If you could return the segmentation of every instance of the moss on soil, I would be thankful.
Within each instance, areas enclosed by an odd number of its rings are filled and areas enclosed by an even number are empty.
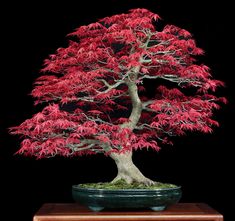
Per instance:
[[[147,186],[143,184],[135,183],[131,184],[127,184],[125,181],[121,180],[115,183],[106,182],[92,183],[79,184],[80,187],[85,188],[105,189],[161,189],[172,188],[176,188],[177,186],[173,184],[163,183],[159,183],[158,181],[155,185]]]

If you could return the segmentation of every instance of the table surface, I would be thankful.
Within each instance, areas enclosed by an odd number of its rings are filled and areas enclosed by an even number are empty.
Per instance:
[[[43,205],[35,215],[33,220],[36,221],[76,221],[82,220],[99,221],[103,220],[116,221],[120,220],[125,221],[132,221],[136,220],[141,221],[145,221],[149,220],[154,221],[177,221],[197,221],[223,221],[223,216],[215,210],[206,204],[202,203],[179,203],[169,207],[165,210],[160,212],[149,210],[122,210],[116,211],[108,210],[104,210],[100,212],[93,212],[88,208],[75,203],[71,204],[48,204]]]

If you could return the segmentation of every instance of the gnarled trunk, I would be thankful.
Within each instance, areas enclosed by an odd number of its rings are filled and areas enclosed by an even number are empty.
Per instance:
[[[134,182],[143,184],[148,186],[157,183],[144,176],[141,172],[135,165],[132,160],[132,152],[127,152],[122,154],[112,153],[110,156],[115,162],[117,166],[118,172],[117,176],[116,176],[112,182],[113,183],[114,183],[120,180],[124,180],[126,183],[130,184]]]
[[[132,160],[132,152],[130,151],[125,153],[119,154],[115,153],[111,153],[110,156],[115,162],[117,166],[118,172],[117,176],[116,176],[112,182],[114,183],[120,180],[124,180],[126,183],[130,184],[134,182],[139,183],[141,183],[147,185],[152,185],[156,183],[150,179],[144,176],[140,171],[134,164]],[[128,128],[132,130],[134,129],[138,122],[140,118],[142,110],[142,103],[139,97],[138,92],[138,88],[135,81],[136,81],[140,68],[140,66],[136,67],[131,70],[131,80],[127,80],[126,83],[128,87],[128,91],[131,99],[132,105],[132,111],[129,117],[129,122],[125,123],[120,126],[123,128]]]

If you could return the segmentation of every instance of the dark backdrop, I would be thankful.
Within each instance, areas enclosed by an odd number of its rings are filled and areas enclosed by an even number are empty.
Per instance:
[[[72,202],[71,193],[71,185],[83,182],[110,181],[116,174],[115,164],[108,157],[100,156],[94,156],[75,159],[65,159],[57,158],[41,160],[36,160],[13,155],[19,148],[19,138],[8,135],[7,127],[18,125],[25,119],[38,111],[39,107],[34,107],[32,98],[28,95],[32,89],[32,83],[39,75],[39,71],[45,58],[59,47],[66,46],[66,35],[80,25],[87,24],[105,16],[125,12],[130,8],[145,7],[159,14],[163,19],[163,23],[171,23],[186,29],[193,33],[199,46],[206,50],[206,54],[200,60],[211,67],[214,77],[224,81],[228,87],[219,90],[218,95],[226,95],[230,102],[215,114],[220,123],[220,128],[216,128],[213,134],[204,135],[200,134],[177,138],[173,147],[165,147],[158,153],[151,151],[139,151],[134,154],[134,161],[145,174],[153,179],[179,184],[183,189],[183,195],[182,202],[206,202],[223,214],[229,221],[229,216],[235,207],[233,184],[234,172],[234,166],[232,150],[234,146],[233,142],[235,115],[233,75],[234,69],[233,59],[234,43],[232,7],[227,1],[209,3],[205,1],[177,1],[143,0],[123,1],[119,0],[101,1],[78,1],[67,1],[62,3],[45,1],[22,2],[18,3],[10,1],[0,9],[7,14],[1,13],[1,38],[1,56],[1,89],[0,150],[0,184],[1,198],[0,214],[9,216],[3,220],[12,220],[16,217],[20,220],[29,221],[44,202]]]

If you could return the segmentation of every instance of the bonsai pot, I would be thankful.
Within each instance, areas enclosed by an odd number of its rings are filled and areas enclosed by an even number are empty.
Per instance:
[[[85,188],[78,185],[72,185],[72,195],[74,200],[79,203],[83,205],[88,206],[91,210],[96,211],[100,211],[105,208],[110,209],[129,209],[134,208],[132,209],[145,208],[150,208],[155,211],[160,211],[164,210],[168,206],[177,203],[180,199],[182,194],[181,187],[166,188],[158,189],[111,189],[113,190],[107,189]]]

